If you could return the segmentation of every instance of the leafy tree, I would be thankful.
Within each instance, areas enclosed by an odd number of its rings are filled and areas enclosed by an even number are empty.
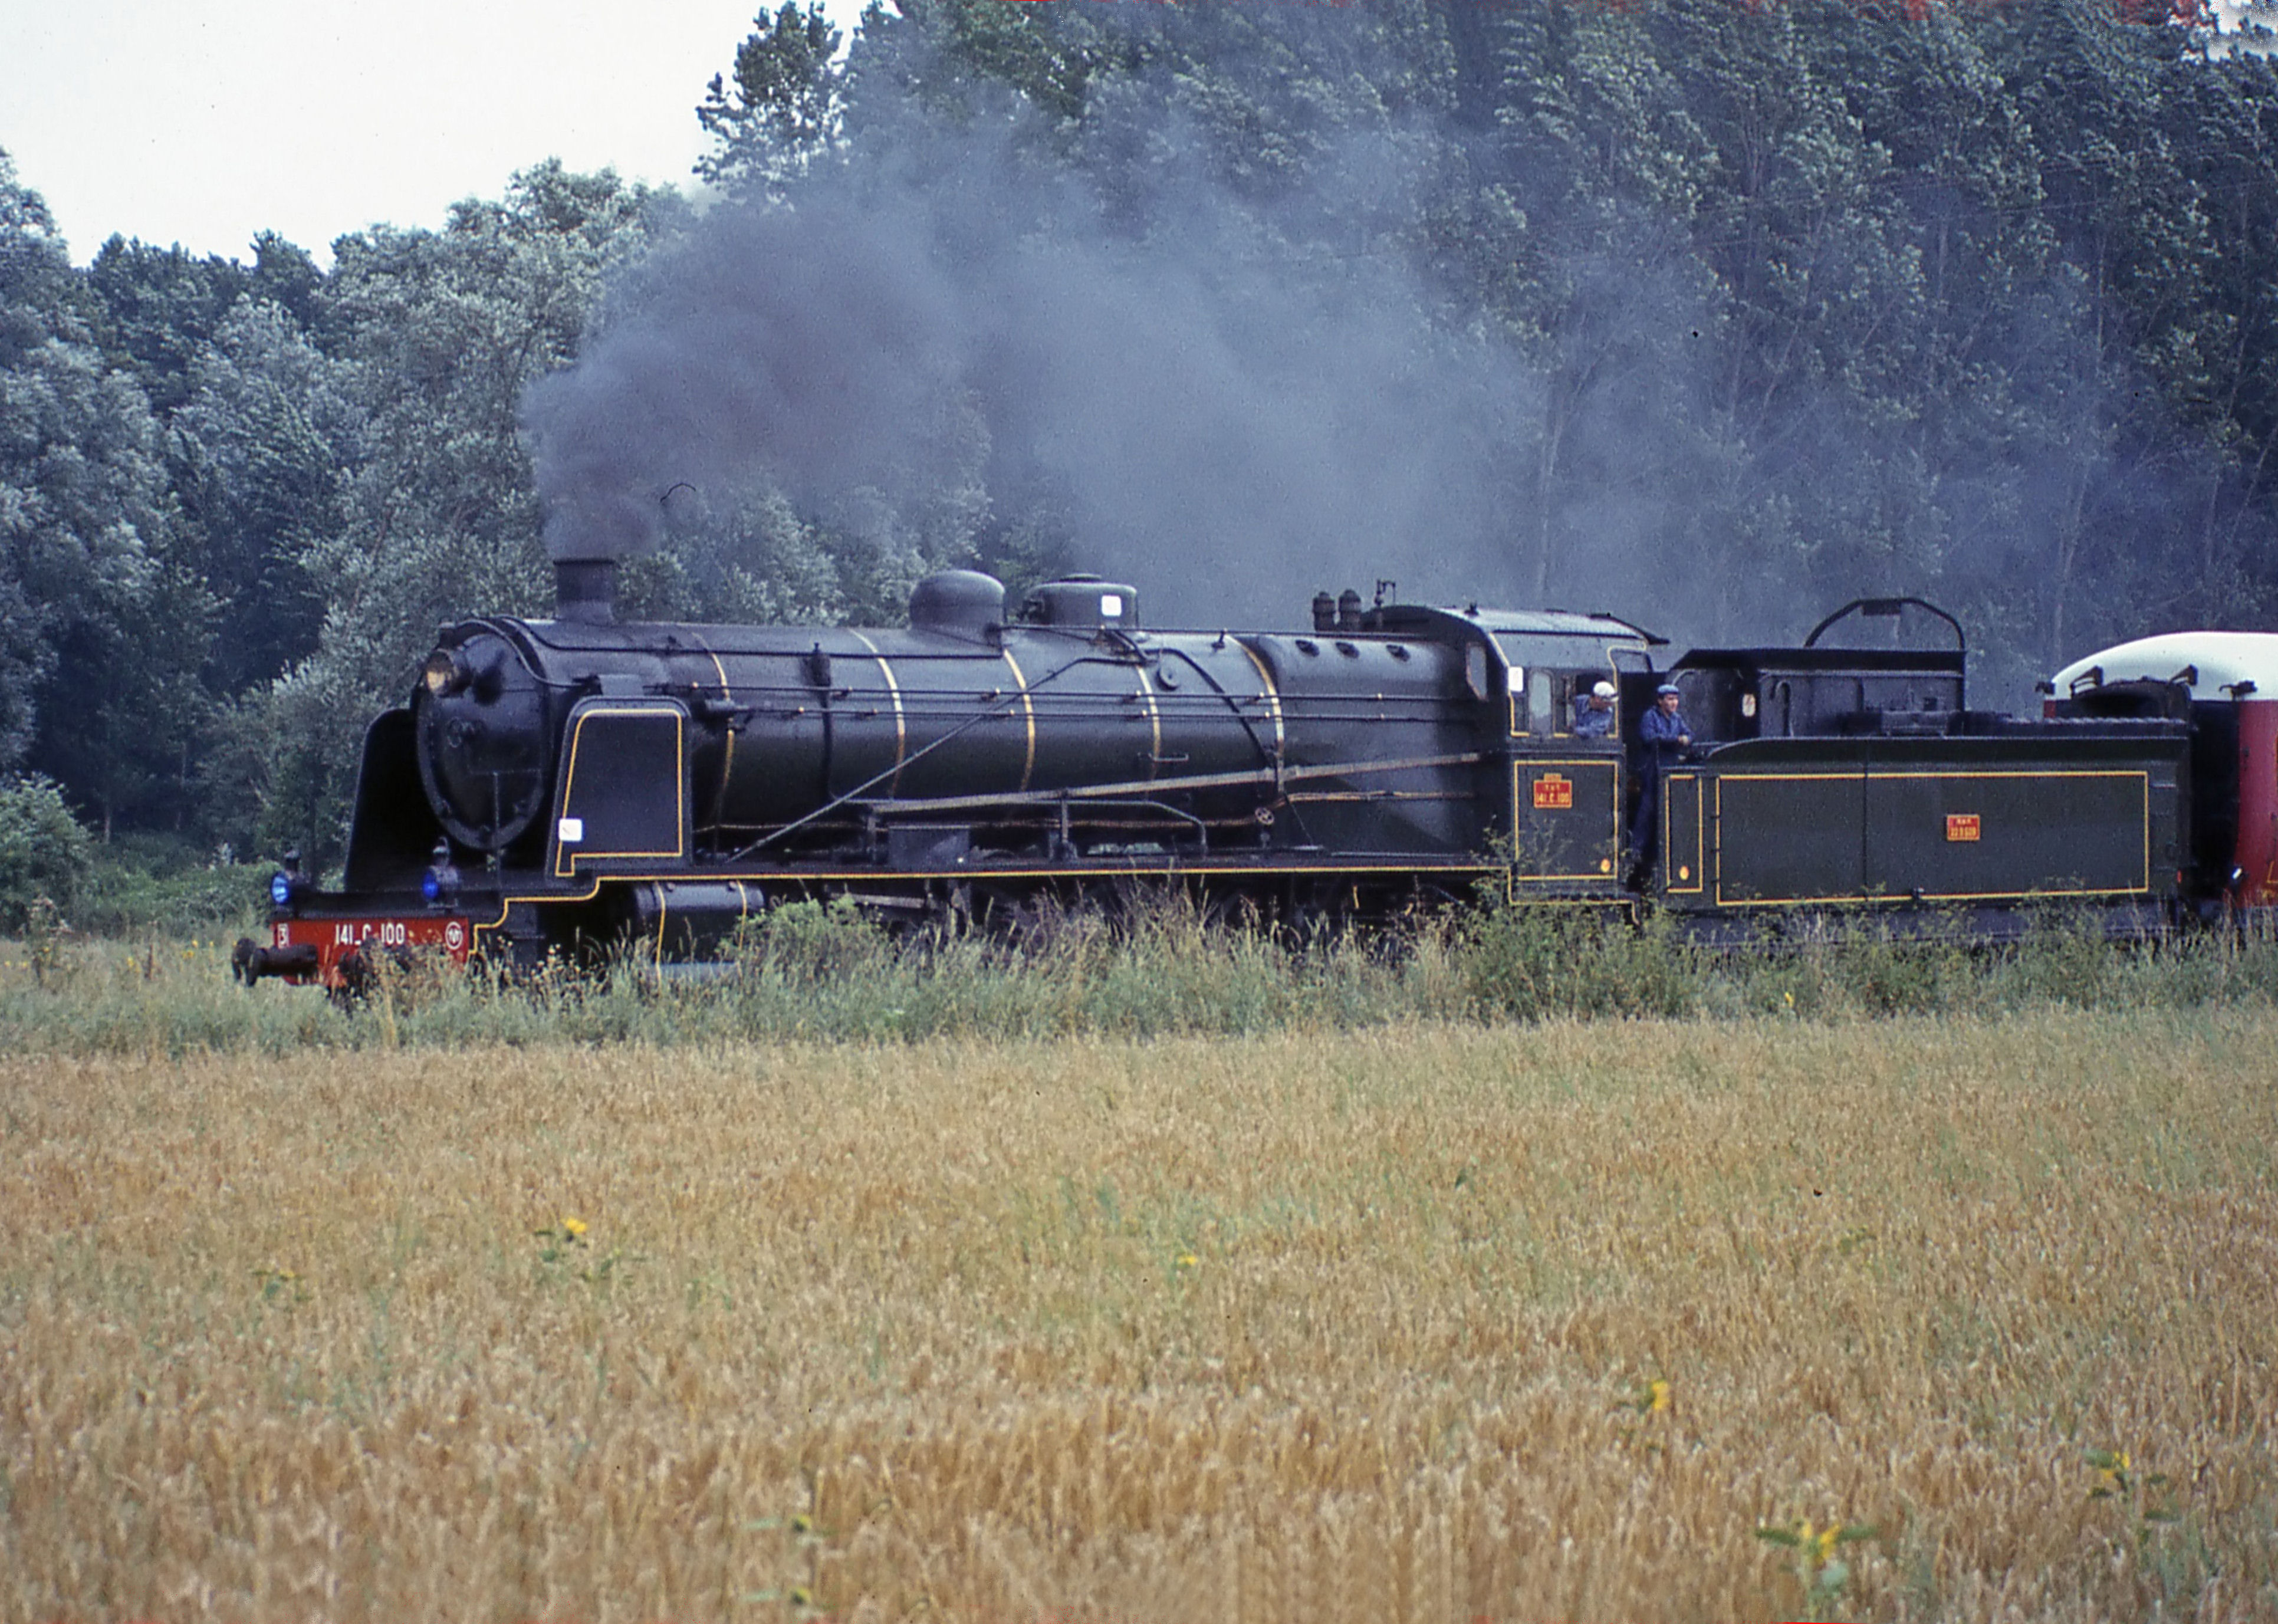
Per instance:
[[[696,117],[716,144],[695,166],[699,177],[730,190],[777,188],[798,174],[831,142],[839,120],[843,65],[838,56],[842,37],[817,0],[802,11],[796,0],[786,0],[772,19],[763,11],[754,20],[754,30],[735,52],[732,88],[722,75],[714,75]]]
[[[1467,70],[1472,105],[1493,122],[1493,136],[1475,149],[1479,181],[1438,255],[1452,297],[1474,301],[1522,356],[1536,384],[1531,407],[1504,425],[1519,591],[1537,603],[1594,590],[1598,606],[1632,594],[1653,576],[1692,507],[1670,499],[1721,477],[1705,460],[1716,448],[1703,429],[1708,357],[1722,328],[1715,278],[1684,249],[1684,233],[1701,207],[1714,156],[1638,16],[1592,5],[1554,4],[1501,13],[1471,33],[1469,50],[1489,60]],[[1628,546],[1608,540],[1609,523],[1628,532]],[[1606,499],[1616,489],[1630,496],[1618,512]]]
[[[35,904],[42,899],[65,911],[71,908],[92,866],[92,849],[88,832],[74,817],[56,784],[42,776],[0,778],[0,931],[23,932]]]
[[[163,417],[181,404],[191,389],[190,375],[195,356],[210,342],[229,311],[253,284],[253,276],[244,266],[217,256],[194,257],[178,245],[163,249],[113,234],[97,253],[86,279],[101,305],[99,333],[113,364],[132,372],[152,405]]]
[[[172,507],[158,452],[157,427],[134,380],[109,368],[94,343],[67,260],[41,199],[16,184],[11,165],[0,154],[0,768],[27,760],[55,775],[71,795],[97,808],[107,835],[117,816],[158,804],[169,782],[180,788],[203,699],[194,675],[204,654],[210,602],[199,580],[173,553]]]
[[[263,808],[255,843],[300,846],[313,866],[338,853],[366,723],[381,707],[400,702],[438,624],[479,612],[544,612],[551,604],[551,575],[539,540],[541,517],[519,425],[520,398],[531,381],[574,357],[604,275],[632,253],[661,216],[661,199],[606,172],[581,176],[552,161],[515,176],[503,201],[458,203],[440,233],[379,227],[340,239],[316,311],[328,360],[317,368],[278,331],[258,341],[250,324],[238,333],[241,354],[266,356],[260,370],[304,377],[305,409],[274,418],[283,427],[259,443],[310,452],[279,459],[269,512],[280,522],[271,562],[291,552],[325,593],[314,651],[233,714],[233,761],[254,762],[246,790]],[[311,480],[317,444],[348,459],[336,491]],[[286,402],[264,387],[252,395],[274,414]],[[314,522],[337,501],[337,524]]]
[[[174,415],[171,445],[173,482],[195,540],[195,560],[218,603],[208,686],[226,696],[272,678],[313,651],[326,599],[325,585],[310,571],[310,560],[347,525],[347,483],[365,459],[365,417],[352,367],[323,356],[279,303],[249,295],[241,299],[192,365],[190,397]]]

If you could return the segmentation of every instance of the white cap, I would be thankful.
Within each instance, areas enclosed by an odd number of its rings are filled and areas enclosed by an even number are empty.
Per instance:
[[[1617,691],[1613,684],[1608,681],[1601,680],[1596,683],[1591,691],[1594,696],[1603,698],[1611,698],[1616,696]]]

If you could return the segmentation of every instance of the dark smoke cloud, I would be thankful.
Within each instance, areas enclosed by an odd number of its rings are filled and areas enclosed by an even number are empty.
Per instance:
[[[1078,565],[1132,580],[1155,624],[1290,624],[1313,591],[1397,578],[1403,598],[1612,609],[1686,645],[1793,640],[1831,606],[1858,594],[1957,594],[2014,699],[2048,650],[2026,645],[2085,488],[2131,491],[2162,534],[2181,525],[2185,496],[2096,454],[2108,398],[2094,357],[2051,338],[2088,328],[2057,266],[2051,288],[1969,328],[2016,400],[2042,406],[2047,447],[2091,448],[2080,466],[2010,441],[1998,410],[1907,395],[1875,353],[1827,372],[1805,333],[1800,361],[1747,354],[1749,315],[1690,224],[1596,193],[1571,198],[1548,157],[1418,111],[1323,130],[1280,106],[1271,140],[1206,127],[1210,92],[1133,78],[1095,81],[1074,135],[998,107],[944,119],[914,105],[869,105],[859,139],[778,203],[722,204],[620,280],[577,365],[532,389],[524,417],[557,556],[652,547],[667,518],[660,494],[692,486],[715,514],[770,486],[860,546],[925,531],[928,556],[952,558],[975,513],[1047,517]],[[1361,8],[1289,9],[1246,34],[1230,8],[1168,8],[1172,25],[1204,31],[1228,81],[1265,96],[1292,76],[1227,55],[1264,38],[1348,59],[1326,78],[1391,84]],[[1847,288],[1907,228],[1865,216],[1813,236],[1812,287]],[[1479,312],[1501,276],[1522,282],[1514,326],[1542,330],[1523,344]],[[1482,261],[1436,285],[1421,271],[1433,221],[1459,220],[1439,250]],[[1483,175],[1508,188],[1509,221],[1474,207]],[[1958,427],[1907,439],[1893,408]]]
[[[1154,129],[1143,199],[1118,199],[1119,223],[1085,187],[1027,160],[1023,130],[1010,118],[955,131],[912,115],[912,138],[836,170],[784,204],[723,204],[615,288],[578,365],[533,388],[524,412],[556,556],[640,550],[659,535],[659,493],[684,481],[717,498],[764,479],[823,510],[865,486],[908,493],[955,476],[956,421],[979,421],[992,490],[1048,491],[1072,529],[1082,563],[1135,579],[1158,622],[1289,614],[1314,590],[1399,573],[1404,589],[1485,595],[1513,574],[1494,518],[1509,504],[1498,451],[1539,407],[1533,379],[1504,346],[1442,326],[1398,244],[1366,241],[1372,216],[1413,218],[1412,143],[1395,130],[1354,138],[1315,164],[1303,194],[1266,209],[1205,177],[1192,142]],[[1335,252],[1320,248],[1320,219],[1334,203],[1356,241]]]

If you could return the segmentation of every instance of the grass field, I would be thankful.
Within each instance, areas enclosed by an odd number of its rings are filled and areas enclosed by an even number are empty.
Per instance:
[[[0,1619],[635,1620],[816,1617],[1112,1624],[1152,1620],[2277,1618],[2278,1014],[2259,1008],[2084,1012],[2049,1007],[2005,1017],[1405,1024],[1202,1039],[299,1048],[217,1054],[103,1047],[0,1062]]]

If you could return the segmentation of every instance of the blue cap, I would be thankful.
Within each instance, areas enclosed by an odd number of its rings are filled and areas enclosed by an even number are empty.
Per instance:
[[[1681,691],[1678,685],[1673,682],[1666,682],[1659,686],[1657,693],[1664,695],[1681,695]]]

